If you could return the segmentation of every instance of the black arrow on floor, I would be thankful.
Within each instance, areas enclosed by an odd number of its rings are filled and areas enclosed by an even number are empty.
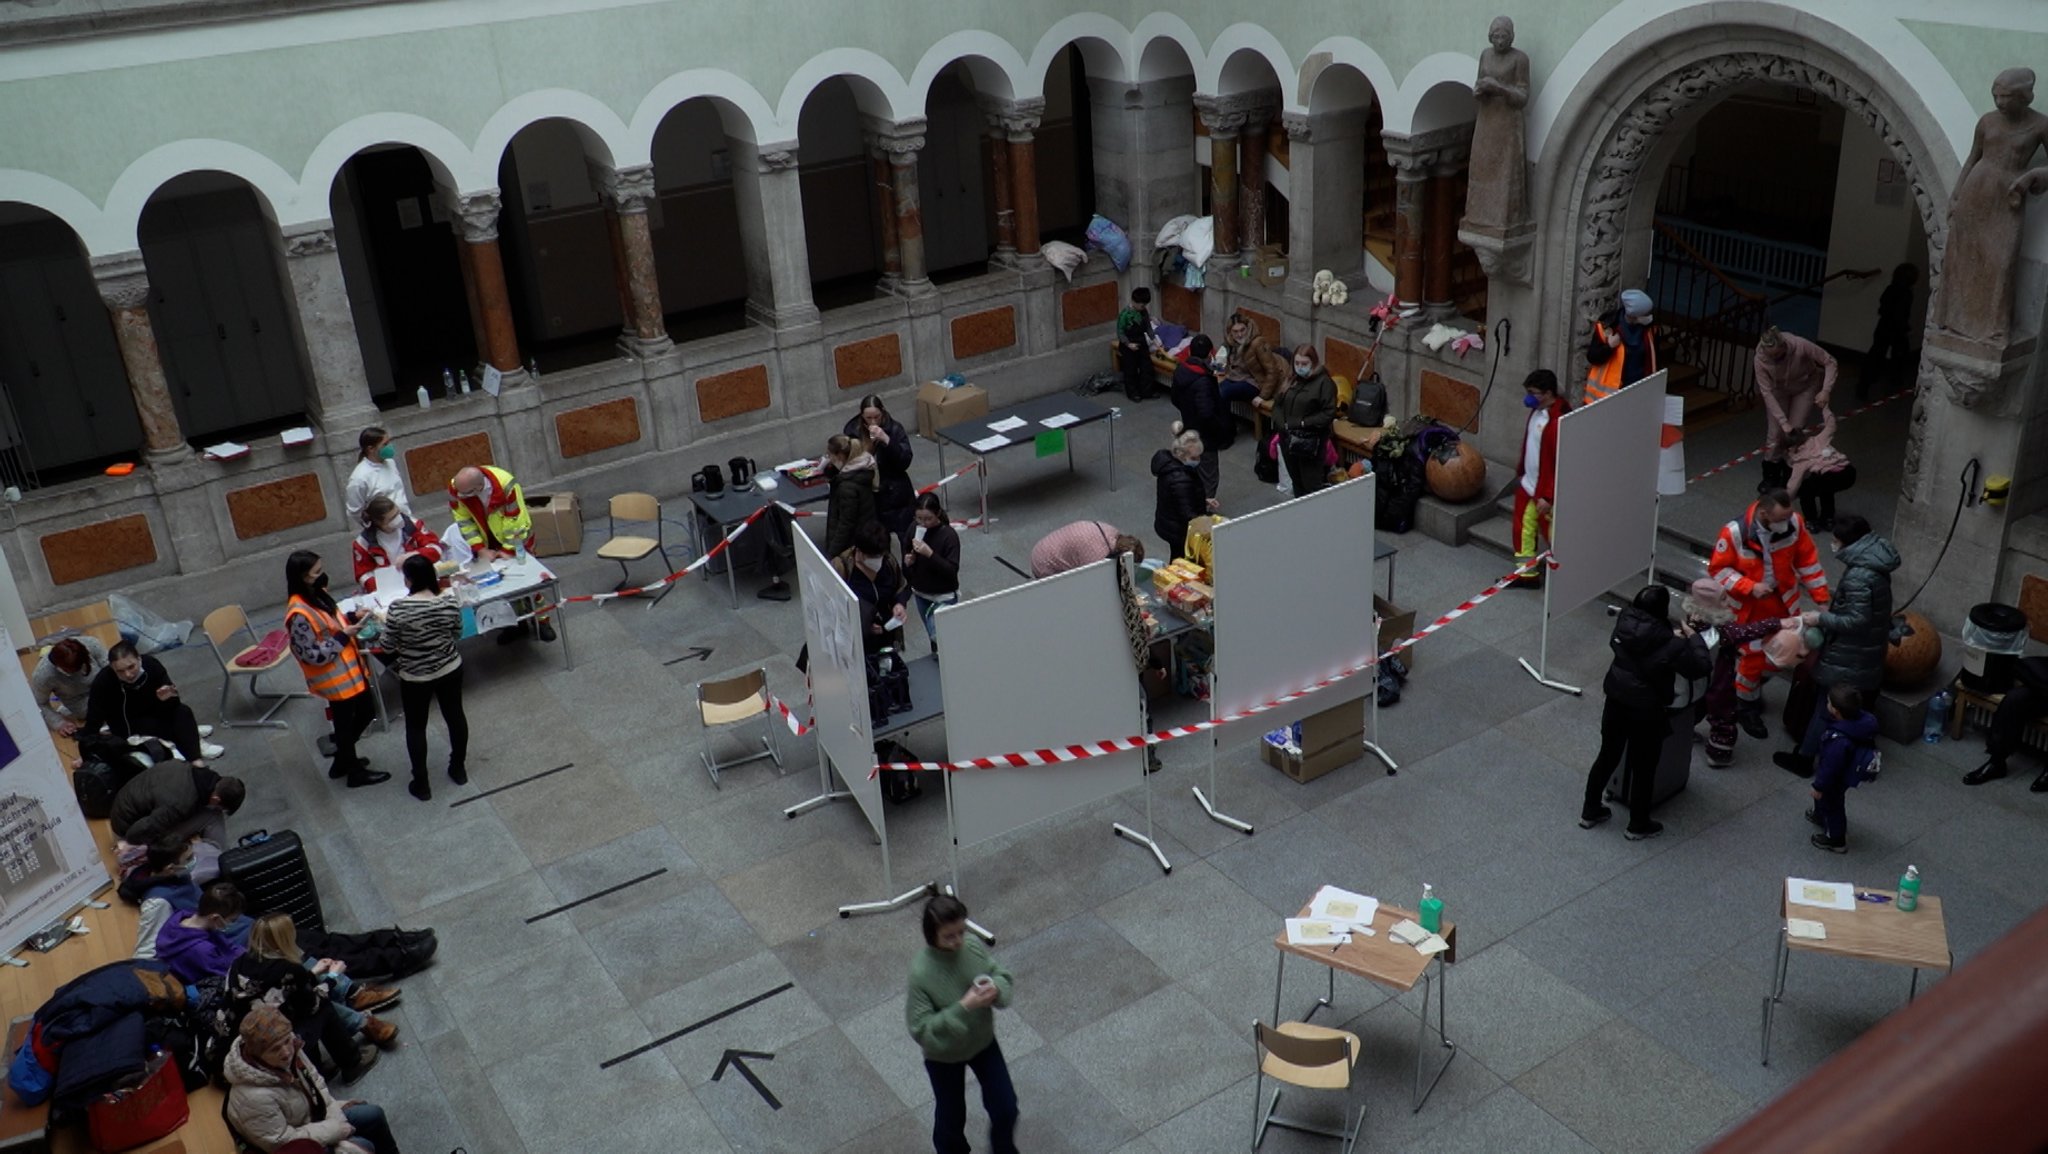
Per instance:
[[[724,1052],[712,1076],[712,1081],[719,1081],[728,1066],[736,1070],[760,1095],[773,1109],[779,1111],[782,1107],[781,1102],[765,1086],[755,1073],[750,1070],[743,1059],[756,1059],[771,1062],[775,1056],[771,1053],[737,1050],[727,1048]]]
[[[665,665],[671,665],[681,662],[691,660],[707,661],[714,651],[710,648],[693,646],[685,655],[664,662]]]

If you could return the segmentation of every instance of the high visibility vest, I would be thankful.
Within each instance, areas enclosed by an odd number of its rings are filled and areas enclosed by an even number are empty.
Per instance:
[[[338,617],[310,604],[300,597],[294,596],[289,603],[286,615],[286,625],[289,630],[294,615],[305,618],[318,637],[334,636],[343,642],[342,649],[334,660],[322,665],[299,660],[309,691],[328,701],[346,700],[368,690],[369,680],[359,647],[343,633],[345,625]]]
[[[1623,346],[1613,346],[1611,355],[1605,363],[1590,366],[1584,392],[1584,403],[1591,403],[1617,392],[1631,382],[1622,380],[1627,353]],[[1645,375],[1653,375],[1658,369],[1654,332],[1654,327],[1644,331],[1644,338],[1648,356],[1648,367]],[[1596,322],[1594,328],[1597,338],[1604,342],[1610,333],[1604,324]]]

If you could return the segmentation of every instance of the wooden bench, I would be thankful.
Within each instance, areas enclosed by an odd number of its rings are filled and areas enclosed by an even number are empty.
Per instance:
[[[1992,715],[2004,699],[2004,694],[1987,694],[1967,688],[1958,681],[1949,687],[1955,699],[1948,722],[1947,738],[1956,740],[1962,737],[1968,722],[1973,719],[1988,727]],[[2022,743],[2037,751],[2048,754],[2048,719],[2038,718],[2028,722],[2022,732]]]

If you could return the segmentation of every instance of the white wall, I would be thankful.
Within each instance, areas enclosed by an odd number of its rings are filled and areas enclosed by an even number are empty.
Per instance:
[[[1830,283],[1823,292],[1819,336],[1821,342],[1855,350],[1867,350],[1875,323],[1878,301],[1895,265],[1907,261],[1921,266],[1918,296],[1925,297],[1925,242],[1921,240],[1917,206],[1909,185],[1895,175],[1893,184],[1880,185],[1880,166],[1893,158],[1883,143],[1859,121],[1847,124],[1842,134],[1840,161],[1837,174],[1827,269],[1830,274],[1845,269],[1879,268],[1881,275],[1863,280],[1844,278]],[[1916,300],[1916,317],[1925,300]]]

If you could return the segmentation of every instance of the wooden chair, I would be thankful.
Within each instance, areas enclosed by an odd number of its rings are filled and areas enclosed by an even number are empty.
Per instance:
[[[746,674],[721,681],[699,683],[696,687],[696,698],[700,721],[705,731],[705,746],[699,753],[716,789],[720,786],[720,771],[761,758],[772,758],[779,769],[782,764],[775,738],[776,716],[768,691],[765,669],[758,668]],[[722,762],[712,757],[713,729],[741,724],[757,717],[765,719],[765,734],[760,739],[765,751]]]
[[[241,605],[229,605],[215,610],[204,618],[202,629],[224,674],[219,711],[219,724],[231,728],[274,727],[288,728],[286,721],[274,720],[274,715],[292,699],[311,697],[307,692],[265,693],[257,686],[260,676],[293,661],[289,646],[264,663],[256,665],[236,664],[240,659],[258,648],[259,642]],[[230,688],[237,677],[247,677],[250,694],[261,704],[268,703],[268,707],[257,719],[232,719],[228,712]],[[237,635],[247,640],[237,645]]]
[[[656,498],[646,493],[632,492],[615,495],[610,499],[608,507],[608,539],[597,551],[598,557],[615,561],[621,565],[622,578],[616,589],[625,590],[630,580],[629,563],[659,552],[665,566],[664,575],[676,571],[665,552],[665,540],[660,504]],[[655,536],[621,535],[618,526],[620,521],[652,524]],[[651,609],[676,586],[671,582],[657,593],[650,605]]]
[[[1254,1031],[1256,1069],[1254,1103],[1255,1115],[1253,1150],[1258,1150],[1269,1126],[1341,1139],[1343,1154],[1354,1151],[1366,1108],[1359,1106],[1355,1119],[1339,1130],[1278,1117],[1274,1113],[1282,1092],[1279,1086],[1261,1107],[1265,1077],[1306,1089],[1348,1093],[1361,1045],[1358,1036],[1349,1032],[1292,1021],[1272,1027],[1255,1020]],[[1351,1119],[1348,1103],[1342,1116]]]

